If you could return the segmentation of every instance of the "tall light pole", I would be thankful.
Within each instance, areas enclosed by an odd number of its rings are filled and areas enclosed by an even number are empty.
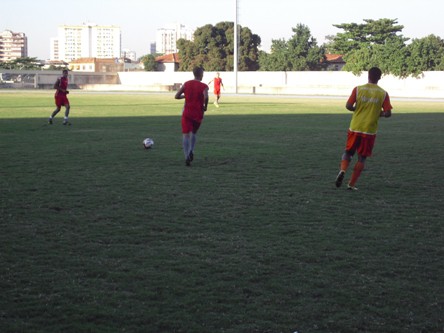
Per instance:
[[[238,0],[235,0],[235,12],[234,33],[234,64],[235,84],[235,92],[237,95],[238,91]]]

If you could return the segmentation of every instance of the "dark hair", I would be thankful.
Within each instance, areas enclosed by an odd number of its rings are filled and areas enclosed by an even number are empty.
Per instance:
[[[201,67],[194,67],[193,72],[193,73],[195,77],[199,77],[203,75],[204,69]]]
[[[372,67],[368,72],[368,76],[370,81],[374,82],[378,82],[381,78],[382,74],[381,70],[377,67]]]

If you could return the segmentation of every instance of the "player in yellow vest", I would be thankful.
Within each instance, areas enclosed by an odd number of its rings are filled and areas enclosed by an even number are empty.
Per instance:
[[[348,185],[348,190],[357,190],[355,185],[364,167],[365,163],[367,157],[371,156],[376,137],[379,119],[381,117],[390,117],[392,108],[389,96],[387,92],[377,85],[382,75],[380,68],[374,67],[368,71],[368,83],[354,88],[346,104],[346,108],[353,113],[347,137],[346,147],[342,157],[339,173],[336,178],[336,187],[340,187],[342,183],[352,158],[357,151],[358,156],[358,160],[355,165],[350,179]]]

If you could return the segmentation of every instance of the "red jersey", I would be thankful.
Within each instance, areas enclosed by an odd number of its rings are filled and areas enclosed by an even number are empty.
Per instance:
[[[221,90],[222,80],[220,77],[215,77],[214,80],[214,93],[217,95],[219,95]]]
[[[222,83],[222,79],[220,77],[216,77],[215,79],[214,77],[214,89],[220,90],[221,85]]]
[[[191,80],[184,83],[184,88],[185,102],[184,107],[183,116],[199,122],[203,119],[204,111],[204,90],[208,89],[208,85],[197,80]]]
[[[64,96],[68,95],[64,92],[67,90],[68,86],[68,78],[63,76],[58,79],[58,88],[64,89],[65,91],[59,91],[59,89],[57,89],[55,93],[55,97],[63,95]]]

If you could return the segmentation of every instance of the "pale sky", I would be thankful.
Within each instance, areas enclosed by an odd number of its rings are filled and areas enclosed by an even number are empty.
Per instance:
[[[208,24],[214,25],[219,22],[235,20],[235,0],[77,0],[73,1],[47,0],[1,0],[0,31],[7,29],[16,32],[24,32],[28,38],[28,56],[43,59],[49,59],[50,47],[50,38],[57,37],[57,29],[59,25],[79,25],[85,23],[94,23],[100,25],[115,25],[121,27],[122,39],[122,48],[136,51],[138,58],[149,53],[150,43],[155,42],[156,29],[179,23],[193,29]],[[238,0],[238,23],[243,27],[247,27],[262,38],[262,49],[268,51],[272,39],[289,39],[293,34],[292,29],[300,23],[307,26],[320,45],[324,42],[327,35],[334,35],[342,30],[335,28],[332,24],[351,23],[364,23],[363,19],[376,19],[386,18],[398,20],[398,24],[403,25],[402,35],[411,38],[420,38],[433,34],[444,39],[444,0],[305,0]]]

